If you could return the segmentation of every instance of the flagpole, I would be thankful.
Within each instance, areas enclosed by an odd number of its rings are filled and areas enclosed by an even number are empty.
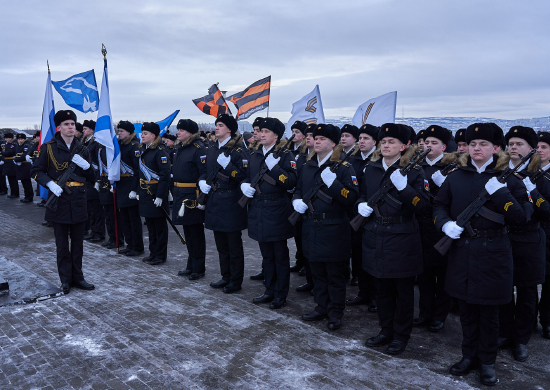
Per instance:
[[[267,111],[267,116],[265,117],[269,117],[269,101],[268,102]],[[271,88],[271,75],[269,76],[270,84],[270,90]],[[269,94],[269,98],[270,100],[270,92]]]

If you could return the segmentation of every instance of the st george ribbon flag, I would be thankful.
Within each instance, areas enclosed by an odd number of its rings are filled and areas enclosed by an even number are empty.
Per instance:
[[[238,111],[236,118],[238,120],[246,119],[256,112],[265,109],[269,106],[270,90],[271,76],[266,77],[266,78],[259,80],[252,84],[242,91],[232,95],[227,100],[231,101],[237,107]]]
[[[213,84],[208,90],[208,94],[200,98],[193,99],[193,103],[204,113],[208,115],[211,115],[217,118],[220,114],[230,113],[229,107],[227,103],[224,98],[222,91],[220,91],[217,84]]]
[[[55,112],[51,76],[49,70],[48,73],[42,118],[40,141],[39,149],[42,144],[51,140],[56,133],[54,119]],[[40,185],[40,195],[41,199],[46,200],[48,199],[49,191],[45,188]]]
[[[53,81],[54,87],[68,105],[84,113],[97,111],[99,98],[96,80],[94,70],[88,71],[74,75],[63,81]]]
[[[394,123],[395,121],[396,103],[397,91],[394,91],[375,98],[371,99],[360,105],[353,117],[352,124],[360,128],[364,124],[370,124],[374,126],[380,126],[386,123]]]
[[[105,58],[104,63],[104,70],[101,88],[101,98],[99,102],[98,113],[94,136],[96,141],[105,147],[106,151],[107,169],[108,178],[111,183],[112,184],[120,179],[120,151],[111,115],[109,91],[108,74],[107,61]]]
[[[292,117],[287,121],[286,127],[285,136],[289,137],[291,133],[291,126],[296,121],[302,121],[308,124],[315,123],[325,123],[325,119],[323,109],[319,87],[317,84],[313,91],[303,97],[298,101],[293,104],[292,111]]]
[[[180,111],[181,110],[176,110],[175,112],[171,114],[166,118],[160,121],[156,122],[159,125],[160,129],[160,136],[162,137],[166,132],[173,122],[175,118],[176,118]],[[141,133],[142,124],[134,124],[136,135],[141,141]]]

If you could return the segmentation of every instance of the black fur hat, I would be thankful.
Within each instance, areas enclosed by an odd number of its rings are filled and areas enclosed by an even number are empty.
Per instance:
[[[267,117],[268,118],[264,118],[260,125],[260,129],[265,128],[270,130],[277,134],[279,139],[280,140],[284,134],[285,130],[285,126],[284,125],[279,119],[275,118]]]
[[[416,140],[417,144],[420,139],[425,140],[426,136],[425,135],[425,130],[421,130],[417,133],[416,138]]]
[[[84,120],[83,125],[84,126],[89,128],[93,130],[95,130],[96,122],[92,120]]]
[[[372,124],[364,124],[359,128],[358,132],[358,136],[363,133],[368,135],[372,137],[375,141],[378,141],[378,137],[380,129],[379,127],[371,125]]]
[[[472,140],[479,139],[488,141],[495,145],[499,146],[502,145],[503,138],[502,129],[497,125],[493,123],[475,123],[467,127],[465,134],[465,138],[468,145]]]
[[[445,128],[438,125],[430,125],[424,132],[424,139],[428,138],[429,137],[433,137],[439,139],[443,144],[447,145],[451,139],[452,135],[449,131],[449,130]]]
[[[197,123],[190,119],[180,119],[177,124],[177,129],[180,129],[188,131],[189,133],[194,134],[198,132],[199,128]]]
[[[142,126],[142,132],[145,131],[151,132],[152,133],[156,135],[154,136],[159,136],[160,132],[160,128],[158,124],[153,122],[144,122]]]
[[[232,137],[233,136],[234,136],[238,129],[238,124],[236,120],[233,116],[226,114],[221,114],[216,118],[215,125],[219,122],[223,123],[230,129]]]
[[[358,139],[359,129],[355,126],[350,124],[346,124],[342,127],[341,132],[341,133],[345,133],[344,132],[351,134],[356,140]]]
[[[83,131],[83,125],[81,123],[77,122],[75,124],[76,130],[80,132],[81,134]]]
[[[313,135],[314,137],[321,136],[328,138],[336,144],[338,144],[340,140],[341,136],[340,130],[336,126],[329,124],[317,124],[314,130]]]
[[[406,126],[398,124],[392,123],[386,123],[381,126],[379,133],[379,141],[386,137],[392,137],[397,139],[404,144],[408,144],[410,137],[410,130]]]
[[[253,129],[255,127],[260,127],[261,124],[264,119],[263,117],[256,117],[252,125]]]
[[[306,133],[311,133],[313,134],[317,125],[316,123],[312,123],[308,124],[305,131],[306,135],[308,134]]]
[[[77,120],[77,117],[73,110],[61,110],[59,112],[58,110],[54,116],[54,122],[56,127],[57,127],[63,122],[67,120],[73,120],[76,124]]]
[[[506,145],[508,144],[510,139],[515,137],[523,139],[533,148],[536,148],[538,143],[538,139],[537,135],[533,129],[529,127],[519,126],[512,126],[508,132],[505,137],[505,141]]]
[[[18,133],[16,137],[16,139],[21,139],[26,140],[27,137],[26,136],[24,133]]]
[[[295,121],[293,125],[292,124],[291,129],[297,129],[304,135],[306,135],[307,124],[305,122],[301,121]]]
[[[135,125],[128,121],[120,121],[117,126],[117,128],[119,128],[125,130],[130,133],[133,133],[135,130]]]
[[[460,129],[455,133],[454,140],[457,145],[458,145],[459,142],[466,142],[466,138],[465,133],[466,135],[466,129],[462,128],[464,129]]]
[[[538,142],[544,142],[550,145],[550,132],[544,131],[542,131],[537,134],[538,138]]]

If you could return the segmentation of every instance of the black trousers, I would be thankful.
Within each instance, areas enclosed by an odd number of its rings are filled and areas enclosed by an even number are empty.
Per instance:
[[[512,338],[515,343],[522,344],[528,344],[532,333],[533,326],[536,322],[536,305],[538,297],[538,290],[536,285],[534,286],[516,286],[516,295],[508,304],[499,306],[499,336],[503,338]]]
[[[244,273],[244,255],[241,231],[231,232],[224,232],[214,231],[214,235],[216,246],[219,256],[220,268],[222,279],[229,282],[231,286],[237,287],[242,285]]]
[[[418,276],[418,285],[420,294],[419,299],[419,317],[426,319],[444,322],[449,314],[452,299],[445,291],[445,279],[447,268],[446,264],[443,266],[432,266],[424,267],[423,273]]]
[[[462,350],[463,357],[475,360],[476,356],[482,364],[489,365],[495,363],[498,350],[499,324],[499,309],[498,305],[484,305],[470,304],[463,300],[458,299],[460,314],[460,319],[463,333]]]
[[[149,247],[150,255],[156,259],[164,261],[167,259],[168,229],[167,221],[165,217],[151,218],[147,217],[145,218],[148,231],[149,241]]]
[[[412,324],[414,312],[414,284],[415,276],[403,278],[377,278],[377,303],[379,320],[381,328],[381,334],[403,342],[408,342],[412,329]]]
[[[542,326],[546,326],[550,325],[550,275],[546,275],[545,281],[542,285],[541,295],[540,300],[538,304],[539,318],[540,323]]]
[[[92,199],[87,201],[88,219],[85,230],[91,229],[91,233],[96,237],[103,238],[105,237],[105,219],[104,215],[103,208],[100,204],[99,199]]]
[[[204,225],[202,224],[186,225],[182,225],[188,253],[188,257],[186,269],[194,273],[202,274],[205,273],[205,265],[206,247]]]
[[[53,223],[57,253],[57,265],[61,283],[70,283],[84,280],[82,269],[83,246],[84,228],[85,223],[71,224]],[[70,247],[69,244],[69,233],[70,235]]]
[[[315,309],[318,313],[328,315],[329,318],[341,319],[344,313],[346,294],[346,276],[347,261],[329,262],[309,262],[311,268],[314,285],[314,299],[317,306]]]
[[[10,195],[13,196],[19,196],[19,189],[18,180],[17,180],[15,175],[9,175],[7,176],[10,189]]]
[[[118,230],[118,236],[119,246],[124,245],[124,236],[122,228],[120,221],[120,215],[119,210],[116,210],[116,224],[115,221],[115,208],[113,204],[107,205],[102,206],[104,211],[105,221],[110,242],[116,242],[116,231]],[[115,229],[115,224],[116,226],[118,229]]]
[[[119,221],[123,234],[125,240],[127,244],[127,249],[142,252],[144,251],[143,234],[142,221],[139,212],[139,205],[127,207],[118,209],[120,217]]]
[[[34,195],[32,185],[31,179],[29,177],[28,179],[24,179],[20,180],[22,184],[22,186],[24,190],[24,198],[27,200],[33,200]]]
[[[281,241],[265,242],[259,242],[260,250],[263,258],[264,282],[266,288],[265,293],[267,295],[274,296],[275,298],[286,299],[289,291],[290,269],[290,265],[289,250],[287,244],[287,240],[279,240]]]
[[[295,236],[294,238],[296,246],[296,252],[295,256],[296,260],[296,266],[301,269],[301,268],[305,266],[305,263],[307,260],[303,252],[302,231],[302,221],[301,219],[296,223],[295,228]]]
[[[0,174],[0,192],[7,192],[8,190],[8,188],[6,182],[6,175],[2,174]]]
[[[351,263],[351,268],[352,272],[351,273],[352,277],[361,277],[362,271],[363,270],[362,265],[362,228],[357,232],[352,230],[352,234],[351,241],[352,245],[351,248],[352,252]]]

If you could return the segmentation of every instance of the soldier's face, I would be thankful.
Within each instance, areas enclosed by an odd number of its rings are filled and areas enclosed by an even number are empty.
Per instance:
[[[293,143],[298,144],[302,142],[305,137],[301,131],[297,129],[292,129],[292,132],[294,136]]]
[[[216,125],[215,134],[218,139],[219,140],[223,141],[232,134],[231,133],[230,129],[223,123],[219,121]]]
[[[75,122],[72,120],[67,120],[60,123],[60,125],[55,129],[60,132],[62,136],[69,137],[74,137],[76,132]]]
[[[188,130],[178,129],[177,135],[177,139],[181,141],[184,141],[188,139],[191,135],[192,134],[187,131]]]
[[[274,132],[266,128],[262,128],[261,130],[260,137],[260,142],[263,146],[268,147],[272,145],[277,141],[278,137]]]
[[[92,136],[94,134],[94,130],[86,126],[83,126],[83,133],[84,137],[88,138]],[[119,138],[120,140],[120,137]]]
[[[315,152],[321,154],[330,152],[335,146],[334,142],[328,138],[323,136],[317,136],[315,137],[314,148]]]
[[[380,141],[381,149],[381,153],[383,157],[388,158],[394,158],[398,156],[403,151],[404,151],[407,145],[403,144],[399,139],[392,137],[385,137]]]
[[[341,134],[341,143],[344,148],[347,149],[355,145],[356,141],[356,139],[349,133],[345,132]]]
[[[261,131],[259,126],[256,126],[252,129],[254,130],[253,135],[253,140],[256,141],[260,141],[261,135]]]
[[[171,139],[166,139],[166,144],[168,147],[172,147],[174,145],[174,141],[170,140]]]
[[[18,138],[17,140],[19,145],[22,145],[25,141],[25,139],[22,139]]]
[[[148,145],[153,142],[156,137],[154,133],[147,131],[142,131],[142,143]]]
[[[417,143],[419,150],[423,152],[424,150],[425,144],[424,139],[419,139],[418,138]]]
[[[130,134],[129,132],[124,129],[121,128],[117,128],[117,135],[119,140],[125,140]],[[84,134],[87,138],[86,131],[84,131]],[[86,127],[83,129],[87,129]],[[92,133],[93,135],[93,132]]]
[[[363,133],[359,135],[359,147],[361,152],[366,153],[373,149],[374,148],[376,144],[376,142],[370,135]]]
[[[9,143],[10,142],[14,139],[10,137],[5,137],[5,141]]]
[[[446,146],[442,141],[437,138],[433,137],[427,137],[425,141],[425,148],[430,148],[433,150],[426,156],[431,160],[432,160],[443,154],[446,148]]]
[[[543,161],[542,166],[546,165],[550,159],[550,145],[545,142],[538,142],[537,152],[540,156],[542,163]],[[546,163],[545,165],[544,163],[545,161]]]
[[[525,156],[527,154],[532,150],[531,146],[527,142],[527,141],[521,138],[513,137],[509,139],[508,145],[508,149],[511,159],[520,159],[519,155]]]
[[[473,140],[469,143],[468,148],[469,153],[473,161],[475,161],[478,166],[485,164],[493,154],[497,152],[498,147],[494,145],[490,142],[486,140],[479,139],[477,140]]]
[[[459,154],[460,155],[465,153],[468,152],[468,144],[465,142],[461,142],[463,141],[459,142],[458,142],[457,146],[457,150]]]
[[[306,133],[306,146],[310,149],[314,147],[314,142],[313,133]]]

